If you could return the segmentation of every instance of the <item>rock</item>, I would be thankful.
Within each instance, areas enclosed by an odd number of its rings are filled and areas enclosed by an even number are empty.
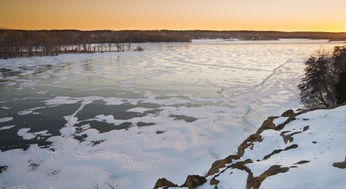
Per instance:
[[[213,175],[214,174],[218,172],[220,168],[225,167],[226,164],[230,163],[230,162],[224,159],[220,159],[222,160],[218,160],[213,163],[207,174],[207,176]]]
[[[249,177],[247,181],[247,188],[255,189],[259,189],[263,181],[267,179],[267,177],[269,177],[280,173],[284,173],[290,170],[289,169],[288,167],[282,167],[279,165],[273,165],[259,176],[258,177],[254,177],[253,178],[252,173]]]
[[[297,164],[295,165],[300,164],[305,164],[310,162],[311,161],[303,160],[301,161],[298,162],[294,164]]]
[[[154,187],[154,189],[157,189],[161,187],[167,189],[169,187],[177,187],[179,186],[175,184],[168,180],[164,178],[159,178],[161,179],[158,179]]]
[[[159,130],[155,132],[157,133],[155,134],[161,134],[167,131],[162,130]]]
[[[218,180],[214,177],[210,180],[210,184],[212,185],[216,185],[221,181]]]
[[[245,140],[249,143],[250,142],[261,142],[263,140],[261,135],[257,134],[252,134]]]
[[[334,163],[333,166],[341,169],[346,169],[346,162],[337,162],[339,163]]]
[[[291,117],[289,118],[295,117],[295,114],[293,110],[291,109],[289,110],[288,110],[283,113],[282,113],[281,117]]]
[[[261,134],[264,130],[271,129],[275,129],[276,125],[273,122],[274,118],[275,119],[279,117],[275,117],[271,116],[273,117],[268,117],[262,124],[260,128],[257,130],[256,134]]]
[[[203,177],[198,175],[189,175],[186,180],[184,184],[183,183],[182,187],[188,187],[190,189],[194,189],[198,186],[202,185],[206,182],[207,182],[206,178]]]
[[[1,173],[7,170],[8,168],[8,166],[0,166],[0,173]]]
[[[232,162],[234,160],[239,159],[241,158],[237,155],[230,155],[224,159],[218,160],[213,163],[206,176],[209,176],[217,173],[218,171],[219,173],[219,169],[226,166],[226,164],[228,164]]]
[[[307,131],[309,128],[309,126],[305,126],[303,129],[303,131]]]

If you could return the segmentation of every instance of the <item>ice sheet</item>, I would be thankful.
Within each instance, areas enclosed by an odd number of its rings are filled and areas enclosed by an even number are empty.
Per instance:
[[[18,134],[25,139],[36,140],[37,136],[53,143],[47,148],[39,147],[40,141],[35,144],[31,144],[28,150],[14,149],[0,152],[0,163],[9,167],[6,171],[0,174],[0,185],[7,187],[48,188],[107,188],[107,184],[116,185],[120,188],[152,188],[157,178],[164,177],[182,184],[186,175],[206,172],[212,162],[234,151],[236,146],[268,116],[276,114],[288,108],[296,108],[300,106],[296,87],[303,72],[303,61],[320,48],[331,49],[338,43],[318,42],[274,41],[253,42],[231,41],[202,41],[189,43],[156,43],[138,44],[146,50],[142,52],[129,52],[61,55],[54,57],[37,57],[0,60],[1,76],[4,82],[0,96],[1,106],[11,108],[1,110],[1,126],[16,125],[16,127],[2,132],[20,129]]]

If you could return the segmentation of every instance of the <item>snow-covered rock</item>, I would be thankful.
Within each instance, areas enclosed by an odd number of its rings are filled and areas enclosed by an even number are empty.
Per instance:
[[[255,134],[249,136],[243,143],[239,145],[237,153],[217,161],[213,163],[210,169],[205,177],[208,181],[203,185],[198,187],[200,189],[214,189],[216,185],[220,189],[228,189],[233,188],[238,189],[245,188],[249,189],[264,188],[268,189],[317,188],[328,188],[337,189],[346,188],[346,150],[345,146],[346,126],[346,106],[341,106],[334,109],[327,109],[310,111],[300,114],[298,113],[290,117],[269,117],[262,125]],[[278,128],[278,124],[283,125]],[[270,126],[274,123],[275,127]]]

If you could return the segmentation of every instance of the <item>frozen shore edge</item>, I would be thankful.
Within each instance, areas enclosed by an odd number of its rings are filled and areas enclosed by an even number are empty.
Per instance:
[[[310,118],[304,118],[308,113],[322,111],[326,118],[328,114],[323,111],[333,114],[333,110],[340,108],[343,108],[342,112],[345,113],[346,108],[346,104],[342,104],[337,106],[328,108],[304,109],[299,109],[294,112],[291,108],[280,115],[282,116],[271,116],[267,118],[257,130],[256,132],[250,135],[238,146],[236,154],[232,154],[223,159],[221,159],[214,161],[206,174],[202,176],[198,175],[188,175],[185,182],[183,184],[179,185],[165,178],[161,178],[157,180],[154,189],[175,187],[193,189],[197,187],[200,188],[219,188],[219,184],[222,183],[222,179],[217,179],[228,170],[239,170],[247,174],[246,183],[243,183],[243,188],[250,189],[259,189],[263,181],[270,177],[281,173],[285,173],[292,169],[299,168],[299,165],[309,164],[310,160],[303,160],[298,161],[291,166],[275,165],[270,166],[266,171],[262,172],[259,176],[254,176],[253,170],[246,165],[253,163],[267,160],[276,154],[295,149],[299,147],[300,143],[291,144],[294,140],[293,136],[307,131],[312,127],[307,123],[301,128],[286,128],[287,125],[291,124],[295,125],[299,122],[308,122]],[[254,145],[260,145],[268,135],[263,132],[268,131],[276,131],[270,134],[278,135],[287,146],[285,148],[273,149],[272,153],[264,155],[262,159],[252,159],[247,157],[249,152],[250,154],[254,147]],[[334,162],[331,167],[342,169],[345,171],[346,167],[346,156],[344,162],[341,158],[339,162]],[[333,129],[330,125],[323,129]],[[319,141],[312,141],[313,145]],[[320,134],[325,130],[319,130]],[[227,177],[231,177],[231,175],[227,175]]]

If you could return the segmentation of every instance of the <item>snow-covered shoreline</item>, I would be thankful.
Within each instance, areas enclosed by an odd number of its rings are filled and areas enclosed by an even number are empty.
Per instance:
[[[285,112],[280,116],[268,117],[257,131],[246,139],[239,145],[237,153],[214,162],[206,175],[202,176],[194,175],[190,175],[181,186],[190,188],[209,189],[218,188],[222,189],[233,188],[241,189],[250,188],[254,189],[261,188],[325,188],[340,189],[346,187],[346,159],[345,143],[346,129],[345,125],[346,121],[346,104],[332,109],[327,109],[307,110],[296,112],[289,110]],[[161,178],[157,182],[154,188],[169,187],[173,188],[179,186],[165,179]]]

